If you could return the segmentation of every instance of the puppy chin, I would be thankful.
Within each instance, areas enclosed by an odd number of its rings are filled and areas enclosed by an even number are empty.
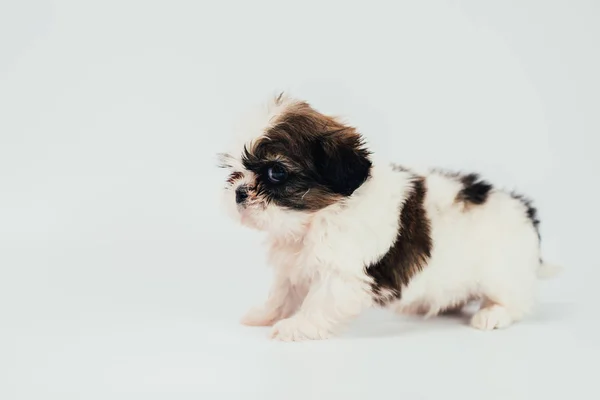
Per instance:
[[[243,226],[254,230],[263,231],[267,230],[265,222],[260,217],[261,211],[256,209],[258,207],[252,206],[246,206],[238,205],[235,200],[235,189],[227,188],[222,191],[222,199],[221,204],[226,215],[235,222]]]
[[[221,199],[220,204],[222,212],[228,217],[236,223],[240,223],[240,214],[237,205],[235,201],[235,195],[233,191],[230,187],[225,187],[221,192]]]
[[[238,206],[238,217],[240,224],[246,227],[254,230],[263,231],[267,231],[268,227],[266,223],[263,218],[260,218],[260,211],[255,210],[254,207],[248,207]]]
[[[292,242],[303,236],[311,221],[313,213],[288,209],[271,204],[264,207],[259,205],[241,206],[236,207],[236,220],[243,226],[256,231],[266,232],[272,240],[281,241]]]

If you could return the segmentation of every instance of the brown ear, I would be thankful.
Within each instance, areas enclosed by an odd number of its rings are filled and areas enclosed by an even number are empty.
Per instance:
[[[359,187],[364,183],[369,176],[372,164],[369,158],[370,153],[364,148],[364,144],[360,135],[351,128],[345,128],[338,131],[330,132],[322,136],[316,137],[312,147],[315,166],[326,186],[335,193],[345,196],[349,196]]]

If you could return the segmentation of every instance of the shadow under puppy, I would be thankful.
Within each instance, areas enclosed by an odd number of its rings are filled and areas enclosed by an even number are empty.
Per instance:
[[[304,101],[281,95],[271,100],[245,127],[237,147],[221,155],[222,166],[229,169],[224,201],[232,216],[246,226],[267,232],[269,261],[275,271],[270,295],[262,306],[253,309],[241,320],[246,325],[272,326],[271,338],[287,341],[328,338],[366,308],[374,306],[389,307],[400,313],[417,313],[429,316],[462,307],[469,300],[482,300],[481,308],[472,316],[471,326],[484,330],[506,327],[525,316],[533,308],[536,279],[553,275],[558,269],[541,261],[537,215],[530,202],[520,195],[495,189],[475,174],[457,174],[434,169],[421,174],[399,165],[374,165],[361,136],[355,129],[317,111]]]

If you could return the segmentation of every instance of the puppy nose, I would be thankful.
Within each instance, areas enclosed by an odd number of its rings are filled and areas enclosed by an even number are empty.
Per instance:
[[[248,197],[248,191],[247,187],[243,186],[239,186],[236,190],[236,203],[238,203],[239,204],[244,202]]]

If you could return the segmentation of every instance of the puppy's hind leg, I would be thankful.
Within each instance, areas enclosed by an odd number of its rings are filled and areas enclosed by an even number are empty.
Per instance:
[[[473,316],[470,323],[472,327],[482,330],[489,330],[505,328],[520,320],[530,312],[533,306],[534,300],[534,294],[533,285],[526,279],[519,281],[518,279],[510,285],[497,285],[496,287],[488,289],[484,294],[484,299],[479,310]]]

